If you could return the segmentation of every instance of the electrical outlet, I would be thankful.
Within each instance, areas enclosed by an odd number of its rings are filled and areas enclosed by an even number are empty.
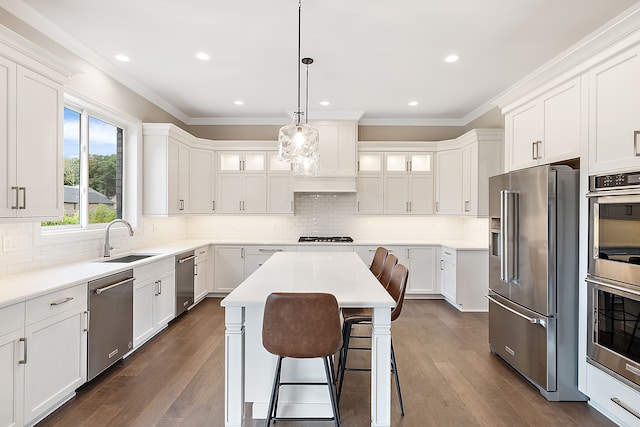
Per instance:
[[[28,236],[24,235],[18,235],[14,236],[3,236],[2,243],[2,249],[4,253],[6,253],[18,251],[22,251],[26,249],[28,245]]]

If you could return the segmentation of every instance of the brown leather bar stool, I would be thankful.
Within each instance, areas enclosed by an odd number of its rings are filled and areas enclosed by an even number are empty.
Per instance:
[[[388,253],[387,249],[383,247],[378,247],[375,252],[372,262],[370,266],[370,270],[375,277],[379,278],[382,273],[383,269],[383,265]]]
[[[339,307],[333,294],[321,293],[272,293],[267,298],[264,311],[262,334],[263,345],[267,351],[278,356],[266,426],[270,425],[272,420],[292,420],[292,418],[280,418],[276,417],[279,388],[283,385],[327,385],[332,406],[333,418],[323,420],[334,420],[336,426],[340,426],[334,376],[333,355],[342,349],[342,336]],[[285,357],[292,358],[323,358],[327,383],[280,382],[282,362]]]
[[[346,308],[341,311],[344,317],[343,334],[343,345],[338,366],[339,366],[339,382],[337,394],[339,403],[344,379],[344,371],[370,371],[370,368],[346,368],[348,349],[357,350],[371,350],[371,347],[349,347],[350,338],[371,338],[371,336],[351,336],[352,327],[356,324],[370,324],[372,321],[372,308]],[[409,273],[407,268],[401,264],[396,264],[392,271],[387,290],[397,303],[391,313],[391,322],[398,318],[401,312]],[[404,409],[395,356],[392,339],[391,341],[391,367],[395,382],[402,416],[404,416]]]
[[[387,288],[393,269],[398,262],[398,258],[393,254],[389,253],[385,259],[381,273],[377,280],[381,283],[383,287]]]

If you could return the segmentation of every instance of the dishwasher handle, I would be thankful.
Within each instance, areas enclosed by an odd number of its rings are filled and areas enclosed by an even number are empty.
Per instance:
[[[95,294],[99,295],[106,291],[111,289],[134,281],[134,278],[130,278],[123,280],[106,286],[95,289]]]
[[[180,264],[182,264],[186,262],[196,258],[196,256],[195,255],[191,255],[189,256],[178,260],[179,265]]]

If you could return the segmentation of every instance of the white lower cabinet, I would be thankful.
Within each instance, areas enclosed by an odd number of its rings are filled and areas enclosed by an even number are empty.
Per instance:
[[[23,395],[13,397],[23,400],[22,423],[27,424],[37,422],[73,395],[76,389],[86,381],[87,345],[87,284],[85,283],[26,301],[24,308],[24,332],[22,336],[14,335],[14,349],[3,347],[3,360],[7,354],[15,358],[13,362],[17,367],[16,375],[12,375],[14,381],[24,381]],[[5,393],[3,376],[3,389],[1,393]],[[14,413],[15,417],[19,418],[20,414]],[[14,391],[18,385],[14,383]]]
[[[168,258],[159,261],[141,266],[134,269],[134,319],[133,324],[134,348],[137,348],[160,331],[165,328],[169,321],[175,317],[175,282],[174,259]]]
[[[260,267],[274,254],[280,252],[296,252],[296,247],[292,245],[282,245],[278,246],[268,245],[245,245],[244,272],[245,279]]]
[[[409,247],[406,251],[406,265],[409,270],[409,275],[406,292],[407,295],[426,295],[439,294],[440,290],[436,278],[437,247]]]
[[[488,290],[488,250],[471,250],[455,249],[443,246],[441,250],[440,269],[441,292],[445,299],[460,311],[488,311],[488,305],[485,296]]]
[[[409,271],[409,279],[406,291],[406,295],[410,297],[418,297],[434,295],[439,295],[439,287],[436,278],[436,263],[438,250],[437,246],[415,246],[410,247],[406,246],[388,245],[355,245],[353,249],[360,257],[367,266],[371,264],[373,257],[378,246],[383,246],[392,254],[398,257],[398,263],[406,266]]]
[[[301,252],[353,252],[353,246],[350,244],[339,244],[341,243],[333,244],[314,244],[304,244],[296,246],[296,251]]]
[[[640,426],[640,419],[629,411],[634,411],[640,414],[640,393],[610,375],[588,363],[586,366],[587,386],[587,395],[590,397],[589,404],[612,420],[617,424],[621,426]]]
[[[208,246],[204,246],[195,250],[196,257],[195,266],[196,264],[196,269],[194,285],[194,302],[197,303],[207,296],[208,293],[212,291],[211,282],[211,276],[209,264],[208,253],[209,251]]]
[[[0,376],[2,383],[0,390],[0,426],[23,426],[24,384],[24,378],[25,364],[22,363],[26,346],[24,331],[25,303],[19,303],[0,309]]]
[[[240,245],[219,245],[215,247],[215,274],[214,291],[217,293],[228,293],[234,290],[245,278],[244,265],[245,258],[244,246]]]

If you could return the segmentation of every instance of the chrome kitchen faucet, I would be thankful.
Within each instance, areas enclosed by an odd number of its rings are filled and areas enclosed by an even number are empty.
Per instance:
[[[133,229],[129,222],[123,219],[113,219],[107,226],[105,232],[104,256],[105,257],[110,257],[110,250],[113,249],[110,245],[109,239],[110,237],[109,233],[111,226],[116,223],[120,222],[124,224],[128,227],[130,236],[134,235]]]

